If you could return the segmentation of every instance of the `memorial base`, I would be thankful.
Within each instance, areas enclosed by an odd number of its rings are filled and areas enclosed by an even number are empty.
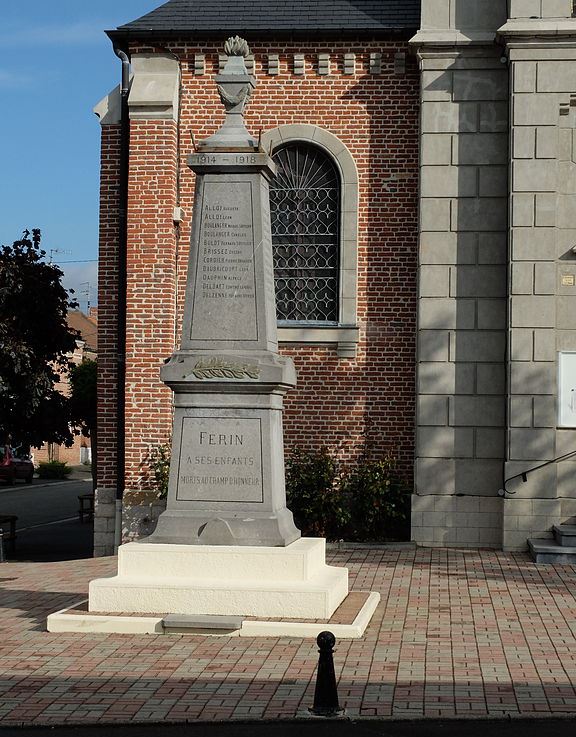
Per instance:
[[[302,538],[286,547],[150,544],[130,543],[119,547],[118,576],[91,581],[89,588],[89,612],[144,613],[166,612],[178,614],[328,619],[348,594],[348,569],[329,566],[325,564],[325,539]]]

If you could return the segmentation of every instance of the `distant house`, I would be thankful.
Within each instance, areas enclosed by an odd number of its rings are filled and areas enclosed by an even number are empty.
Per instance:
[[[75,350],[68,356],[71,363],[77,366],[86,360],[96,360],[98,340],[97,308],[91,308],[88,315],[78,310],[72,310],[68,312],[67,321],[69,327],[79,332],[81,337],[77,340]],[[39,449],[34,451],[34,459],[35,463],[53,460],[65,462],[72,466],[91,462],[91,455],[90,438],[76,435],[73,446],[69,447],[52,443],[46,443]],[[70,391],[69,378],[67,374],[62,374],[56,388],[65,395],[69,395]]]

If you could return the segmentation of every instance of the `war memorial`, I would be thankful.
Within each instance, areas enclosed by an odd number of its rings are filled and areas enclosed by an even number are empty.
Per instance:
[[[283,395],[297,383],[293,360],[278,355],[268,185],[275,174],[275,164],[244,126],[243,112],[257,83],[245,68],[248,44],[237,36],[226,41],[227,64],[215,80],[227,117],[218,132],[198,145],[187,161],[197,178],[182,344],[162,369],[162,379],[175,393],[174,433],[167,505],[152,536],[120,546],[118,553],[118,576],[91,581],[87,615],[59,613],[48,618],[51,631],[81,630],[135,632],[142,628],[141,618],[117,617],[105,615],[147,615],[164,612],[162,619],[149,617],[144,627],[174,631],[242,632],[243,617],[275,619],[269,634],[290,634],[295,620],[306,634],[319,633],[348,595],[348,570],[325,565],[325,539],[302,538],[286,505],[282,419]],[[341,636],[358,636],[369,621],[380,597],[374,593],[367,595],[355,615],[362,627],[339,628]],[[304,626],[304,620],[320,620],[320,624]],[[253,621],[247,632],[254,635]]]

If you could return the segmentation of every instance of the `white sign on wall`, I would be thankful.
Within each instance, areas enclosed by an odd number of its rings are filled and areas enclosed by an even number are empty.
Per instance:
[[[559,370],[558,425],[561,427],[576,427],[576,352],[559,352]]]

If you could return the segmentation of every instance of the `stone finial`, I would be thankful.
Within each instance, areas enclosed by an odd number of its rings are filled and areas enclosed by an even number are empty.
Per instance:
[[[224,53],[228,56],[238,56],[246,58],[250,53],[247,41],[237,36],[227,38],[224,48]]]
[[[204,141],[199,146],[199,150],[252,150],[257,149],[257,142],[250,134],[244,124],[243,114],[252,92],[256,85],[256,79],[247,71],[246,60],[250,53],[247,42],[236,35],[226,41],[224,49],[227,59],[223,69],[216,77],[217,89],[222,103],[226,111],[226,117],[223,125],[217,133]]]

